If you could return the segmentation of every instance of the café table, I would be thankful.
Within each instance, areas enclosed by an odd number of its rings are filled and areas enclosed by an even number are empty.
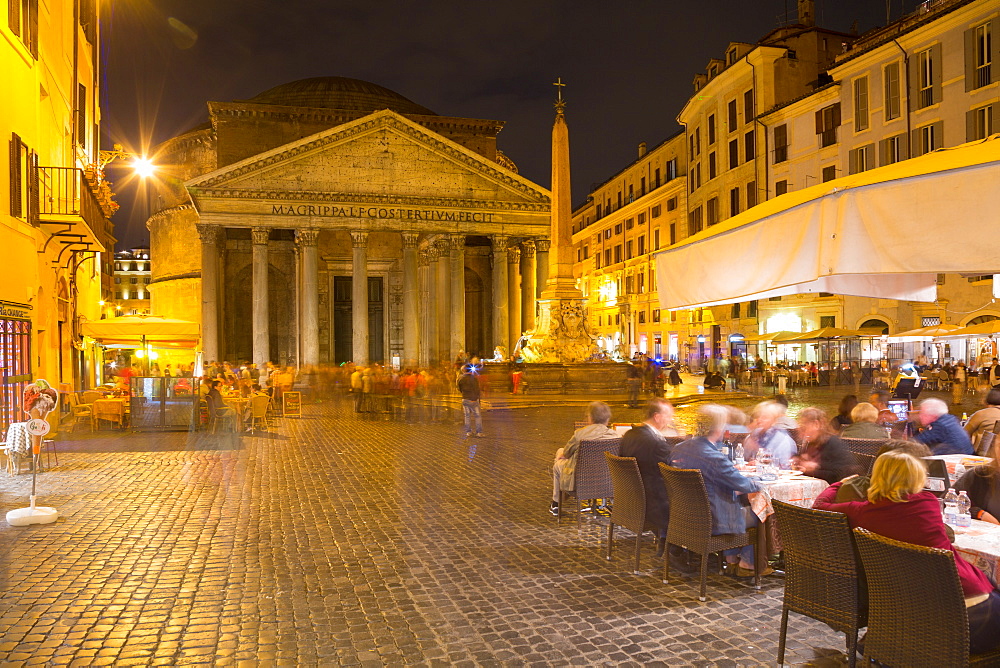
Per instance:
[[[126,398],[106,398],[96,400],[91,404],[92,410],[92,420],[95,426],[99,426],[99,422],[101,419],[113,422],[118,422],[123,429],[126,425],[129,402]]]
[[[970,527],[952,527],[956,536],[954,546],[961,557],[983,570],[995,585],[1000,577],[1000,525],[990,523],[972,519]]]
[[[223,397],[224,403],[234,411],[236,415],[236,427],[237,431],[242,431],[243,429],[244,412],[249,401],[249,398],[240,396],[231,396],[229,397]]]
[[[762,530],[758,531],[757,553],[765,558],[769,555],[779,552],[781,548],[780,538],[774,522],[772,500],[777,500],[801,507],[810,508],[818,495],[830,485],[826,481],[793,471],[780,471],[775,481],[758,481],[763,488],[762,492],[748,494],[751,509],[762,522]],[[757,478],[756,468],[751,466],[739,471],[744,475]]]
[[[982,464],[987,464],[992,462],[993,458],[973,455],[952,454],[950,455],[933,455],[924,458],[927,459],[939,459],[945,462],[952,483],[957,479],[956,470],[959,464],[963,466],[966,470]]]

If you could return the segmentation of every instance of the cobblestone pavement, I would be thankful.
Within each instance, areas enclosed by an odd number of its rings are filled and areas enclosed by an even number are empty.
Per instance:
[[[459,423],[413,425],[357,419],[345,401],[306,406],[303,419],[285,419],[269,433],[252,437],[170,434],[75,433],[61,442],[60,465],[39,476],[39,504],[58,507],[63,517],[53,525],[16,528],[0,521],[0,661],[9,664],[96,665],[635,665],[774,666],[783,582],[771,576],[761,590],[712,574],[708,602],[698,603],[696,584],[688,579],[661,584],[650,540],[643,549],[641,576],[631,574],[629,539],[621,537],[612,563],[602,559],[603,524],[588,521],[580,533],[572,516],[559,527],[547,512],[553,451],[567,439],[580,408],[553,408],[493,413],[485,417],[486,438],[463,440]],[[814,621],[792,615],[786,661],[796,665],[842,665],[843,636]],[[0,476],[0,513],[26,505],[31,476]],[[635,419],[638,412],[617,411],[616,420]]]

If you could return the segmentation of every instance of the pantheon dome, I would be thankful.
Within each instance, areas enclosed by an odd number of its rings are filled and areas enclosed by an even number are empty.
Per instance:
[[[336,109],[370,113],[383,109],[388,109],[403,114],[426,115],[437,115],[436,113],[387,88],[370,82],[344,77],[329,76],[304,79],[279,85],[244,101],[250,103],[300,107]]]

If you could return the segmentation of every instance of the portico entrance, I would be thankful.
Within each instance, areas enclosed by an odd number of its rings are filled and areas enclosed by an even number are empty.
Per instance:
[[[349,276],[335,276],[333,287],[334,296],[333,305],[333,346],[336,364],[342,364],[353,360],[353,310],[352,293],[353,279]],[[368,349],[369,361],[375,363],[385,363],[384,330],[384,293],[382,277],[368,277],[368,330],[369,334]]]

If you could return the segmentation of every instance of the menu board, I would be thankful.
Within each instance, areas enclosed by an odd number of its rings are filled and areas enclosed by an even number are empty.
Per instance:
[[[283,408],[283,416],[288,417],[301,417],[301,392],[295,391],[287,391],[282,394]]]

